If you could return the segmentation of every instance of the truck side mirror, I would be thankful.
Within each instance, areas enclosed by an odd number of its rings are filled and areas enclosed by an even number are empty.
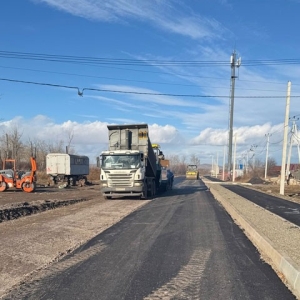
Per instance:
[[[97,167],[99,167],[99,169],[101,165],[100,162],[100,157],[97,157],[96,159],[97,163]]]
[[[141,153],[141,161],[144,161],[144,155],[145,154]]]

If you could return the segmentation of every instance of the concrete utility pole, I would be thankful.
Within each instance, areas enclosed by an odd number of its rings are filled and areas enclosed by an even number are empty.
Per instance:
[[[223,182],[225,179],[225,160],[226,146],[224,146],[223,155],[223,162],[222,177]]]
[[[285,174],[286,154],[287,150],[288,130],[289,113],[290,107],[290,101],[291,87],[291,83],[292,82],[288,81],[287,91],[286,104],[285,118],[284,125],[284,137],[283,141],[282,160],[281,169],[280,188],[280,194],[283,195],[284,195]]]
[[[236,181],[235,180],[236,166],[236,138],[237,140],[236,136],[237,136],[235,133],[234,140],[234,152],[233,167],[233,171],[232,182]]]
[[[298,138],[297,133],[297,129],[296,120],[299,120],[299,118],[295,119],[297,118],[293,117],[293,123],[291,131],[290,141],[289,144],[289,148],[287,160],[286,169],[286,177],[288,177],[290,172],[290,163],[292,151],[293,146],[296,139]],[[299,156],[299,144],[297,141],[298,149],[298,158]]]
[[[218,157],[218,153],[217,151],[216,165],[216,173],[215,175],[216,179],[219,172],[218,168],[219,169]]]
[[[265,178],[264,176],[265,180],[267,178],[267,174],[268,160],[269,143],[269,139],[271,135],[269,132],[268,134],[264,135],[267,137],[267,141],[266,154],[265,170]]]
[[[253,151],[253,172],[255,172],[255,150],[257,147],[257,145],[253,144],[251,147],[250,151]]]
[[[235,80],[237,77],[235,74],[235,68],[239,68],[241,64],[241,58],[236,59],[236,54],[235,49],[231,56],[230,60],[231,68],[231,88],[230,107],[229,128],[229,138],[228,165],[228,172],[229,176],[231,176],[232,164],[232,150],[233,130],[233,122],[234,102],[235,84]]]

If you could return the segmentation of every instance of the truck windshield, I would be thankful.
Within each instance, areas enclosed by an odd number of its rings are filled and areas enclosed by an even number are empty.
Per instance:
[[[105,169],[132,169],[137,168],[139,167],[140,159],[140,155],[103,155],[102,158],[102,168]]]

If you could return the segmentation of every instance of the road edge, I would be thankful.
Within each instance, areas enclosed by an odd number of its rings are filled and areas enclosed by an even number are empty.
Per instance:
[[[283,253],[281,253],[275,248],[270,240],[262,234],[258,232],[252,224],[244,219],[232,205],[228,202],[215,190],[214,191],[213,185],[207,184],[212,194],[217,201],[222,205],[232,218],[245,232],[248,237],[254,245],[270,259],[273,265],[284,277],[288,286],[296,297],[300,300],[300,269],[288,256]]]

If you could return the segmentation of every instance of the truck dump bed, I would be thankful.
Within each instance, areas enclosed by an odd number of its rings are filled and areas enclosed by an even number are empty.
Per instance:
[[[138,150],[144,152],[144,157],[146,164],[146,175],[150,177],[155,177],[156,173],[156,159],[149,137],[148,124],[133,124],[131,125],[108,125],[109,147],[109,151],[120,150]]]

